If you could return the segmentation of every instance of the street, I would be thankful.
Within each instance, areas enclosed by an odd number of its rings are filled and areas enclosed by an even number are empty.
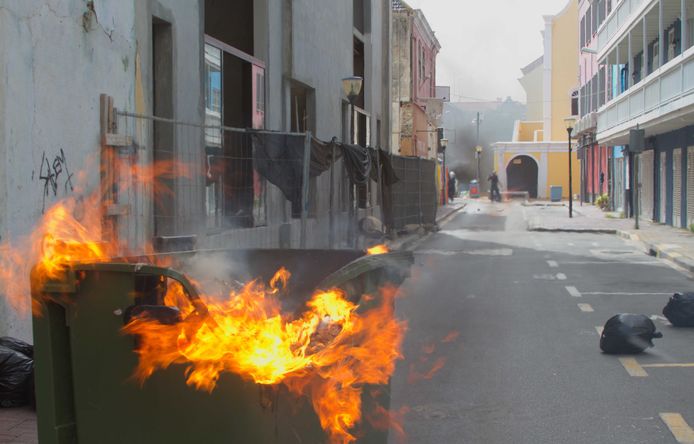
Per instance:
[[[666,262],[643,253],[634,242],[605,234],[539,233],[525,231],[525,221],[536,209],[515,204],[491,204],[484,201],[472,203],[444,224],[441,231],[423,240],[416,248],[417,265],[403,289],[404,297],[398,301],[398,314],[410,323],[404,346],[405,361],[400,363],[393,382],[391,410],[402,413],[408,443],[662,443],[691,442],[693,432],[681,420],[694,424],[694,364],[694,331],[673,329],[660,313],[672,292],[694,289],[692,279]],[[655,347],[640,355],[616,357],[600,352],[598,327],[620,311],[652,315],[664,338],[655,340]]]

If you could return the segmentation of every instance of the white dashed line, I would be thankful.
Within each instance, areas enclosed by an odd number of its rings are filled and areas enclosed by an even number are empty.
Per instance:
[[[553,268],[557,268],[558,267],[558,263],[556,261],[552,260],[548,260],[547,262],[549,267]]]
[[[648,296],[653,295],[658,296],[669,295],[673,294],[670,292],[666,293],[646,292],[639,292],[641,293],[635,292],[583,292],[582,295],[597,295],[618,296],[622,295],[629,296]]]
[[[582,295],[577,289],[576,287],[572,286],[566,286],[565,288],[570,295],[574,297],[581,297]]]
[[[589,304],[582,303],[577,305],[582,312],[594,312],[594,311],[593,307]]]
[[[566,280],[567,278],[565,274],[563,273],[558,273],[556,276],[557,279],[560,280]]]
[[[601,335],[602,337],[602,331],[603,333],[604,327],[602,326],[596,326],[595,329],[600,337]]]

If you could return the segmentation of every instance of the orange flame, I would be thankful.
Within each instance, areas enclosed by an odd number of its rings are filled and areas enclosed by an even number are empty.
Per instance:
[[[174,364],[187,364],[186,383],[199,389],[212,391],[222,373],[232,372],[261,385],[283,384],[295,395],[308,397],[331,441],[349,443],[356,439],[352,432],[362,419],[362,393],[364,385],[378,385],[387,383],[401,354],[401,345],[407,325],[394,316],[395,289],[388,288],[381,290],[380,303],[367,310],[348,300],[342,290],[334,289],[315,293],[299,316],[291,316],[281,311],[281,301],[291,274],[282,267],[268,284],[252,281],[222,298],[203,295],[200,301],[191,301],[180,283],[171,282],[164,300],[165,305],[178,308],[182,320],[172,326],[143,316],[134,318],[123,331],[140,337],[137,353],[140,359],[133,375],[142,383],[156,371]],[[71,197],[62,200],[46,211],[31,235],[13,245],[6,243],[0,246],[0,282],[15,309],[26,310],[29,305],[29,275],[38,289],[49,280],[59,280],[71,264],[113,261],[123,252],[113,226],[104,217],[104,206],[118,201],[132,186],[140,186],[157,196],[173,192],[166,184],[158,185],[158,178],[178,177],[188,172],[172,163],[149,166],[134,166],[116,159],[119,182],[118,193],[96,192],[85,198]],[[150,251],[151,246],[145,244],[139,254]],[[388,251],[379,245],[378,255]],[[374,302],[366,294],[362,300]]]
[[[394,290],[383,290],[382,305],[363,313],[337,289],[316,293],[306,305],[306,313],[295,319],[282,315],[275,289],[254,280],[238,292],[233,292],[222,303],[206,298],[207,315],[203,317],[191,315],[177,325],[165,325],[145,317],[136,318],[124,327],[124,332],[139,336],[139,363],[134,376],[142,383],[157,370],[175,363],[188,364],[187,384],[212,392],[221,373],[232,372],[261,385],[285,384],[294,394],[309,397],[323,427],[328,433],[332,442],[353,442],[355,438],[351,431],[362,419],[361,398],[363,384],[385,384],[394,371],[396,360],[401,358],[400,348],[406,325],[396,320],[393,311]],[[167,303],[180,304],[180,287],[174,287],[175,296],[167,296]],[[288,276],[288,272],[282,268],[271,281],[275,283]],[[189,312],[191,303],[183,301],[181,309]]]
[[[389,252],[390,250],[387,245],[383,244],[381,244],[368,248],[367,251],[367,255],[376,255],[385,254]]]

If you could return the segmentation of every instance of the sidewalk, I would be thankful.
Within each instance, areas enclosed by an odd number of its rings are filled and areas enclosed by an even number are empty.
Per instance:
[[[613,213],[607,213],[592,205],[584,204],[582,206],[574,204],[574,217],[570,219],[568,215],[568,206],[556,207],[535,206],[531,209],[524,209],[529,231],[601,233],[613,234],[642,243],[647,253],[670,261],[694,274],[694,234],[688,230],[675,228],[666,225],[645,221],[640,221],[640,229],[636,231],[634,219],[624,219]]]
[[[426,231],[420,226],[416,231],[403,235],[399,236],[395,239],[387,241],[386,243],[391,250],[406,250],[414,243],[425,235]],[[464,208],[467,204],[466,199],[458,197],[450,204],[437,208],[436,223],[438,225],[447,218],[453,215]]]

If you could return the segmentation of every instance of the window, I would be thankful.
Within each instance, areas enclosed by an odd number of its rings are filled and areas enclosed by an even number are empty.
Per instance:
[[[365,21],[365,0],[353,0],[353,27],[363,34],[366,32]]]
[[[596,34],[599,25],[598,23],[599,7],[599,3],[595,3],[592,8],[592,14],[591,12],[592,22],[592,32],[590,36],[591,41],[592,40],[592,36]]]
[[[309,101],[311,93],[308,88],[301,86],[292,86],[290,91],[291,101],[291,120],[290,124],[291,132],[299,132],[314,131],[309,109],[310,106]]]
[[[153,85],[153,111],[155,116],[166,118],[174,118],[173,103],[173,42],[172,25],[154,17],[152,24],[152,41],[153,55],[152,59]],[[175,235],[175,194],[170,192],[162,192],[162,190],[175,190],[173,179],[165,178],[160,178],[161,187],[154,187],[154,230],[155,236]],[[174,145],[174,128],[172,124],[167,122],[155,121],[153,128],[153,156],[155,162],[170,162],[175,160]]]
[[[585,41],[586,43],[590,41],[593,33],[592,18],[592,4],[588,9],[586,13],[585,19],[586,23],[586,34]]]
[[[205,123],[211,126],[204,130],[206,167],[205,211],[208,229],[216,229],[260,226],[266,224],[266,182],[253,167],[253,142],[250,134],[240,131],[227,129],[223,127],[246,128],[263,128],[265,104],[264,69],[261,62],[235,48],[208,36],[206,40],[204,55],[205,93]]]
[[[578,91],[574,91],[571,95],[571,115],[575,116],[580,114],[579,113],[579,93]]]
[[[365,100],[365,92],[368,87],[368,79],[365,75],[365,58],[364,43],[355,36],[353,39],[353,75],[362,77],[363,79],[362,89],[355,101],[355,105],[361,108],[364,108]]]
[[[586,46],[586,18],[585,16],[581,19],[580,26],[580,47],[582,48]]]

